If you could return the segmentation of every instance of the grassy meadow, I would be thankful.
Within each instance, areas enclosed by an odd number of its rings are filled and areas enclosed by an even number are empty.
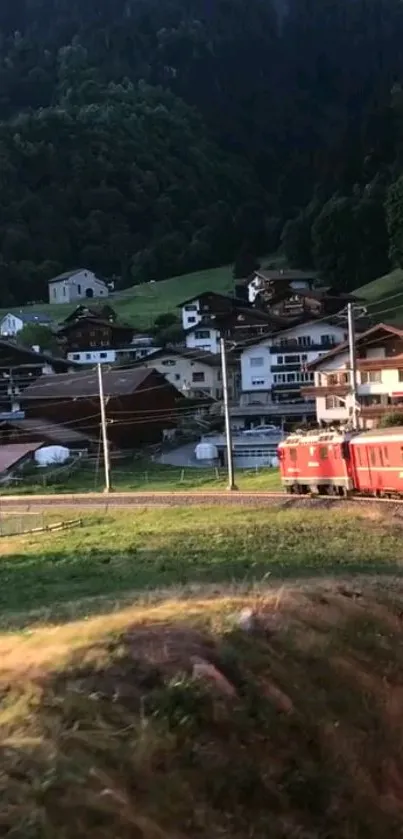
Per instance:
[[[336,511],[281,509],[188,509],[119,511],[109,515],[85,514],[81,529],[0,539],[0,750],[0,829],[5,839],[246,839],[381,839],[400,836],[403,819],[403,706],[402,701],[403,641],[402,524],[371,508],[368,513],[348,505]],[[239,617],[246,608],[253,619],[245,631]]]

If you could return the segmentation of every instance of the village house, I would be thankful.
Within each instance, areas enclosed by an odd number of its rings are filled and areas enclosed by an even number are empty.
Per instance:
[[[182,326],[185,331],[194,327],[204,319],[211,319],[211,315],[229,315],[240,308],[245,309],[247,305],[244,300],[235,298],[230,296],[211,291],[206,291],[189,299],[184,301],[180,305],[182,316]]]
[[[376,425],[381,417],[388,413],[403,412],[403,330],[396,327],[381,323],[367,330],[356,338],[357,374],[357,398],[359,409],[359,425],[364,428],[370,428]],[[345,341],[307,366],[314,382],[302,390],[306,398],[315,400],[317,421],[322,424],[345,423],[351,419],[353,407],[352,403],[349,352],[348,342]]]
[[[303,321],[292,326],[269,333],[262,339],[253,343],[247,342],[241,353],[241,394],[240,405],[232,408],[232,415],[247,425],[258,425],[281,416],[283,422],[287,422],[288,418],[305,419],[313,417],[315,408],[313,399],[307,400],[302,393],[302,388],[313,381],[313,373],[306,369],[310,362],[325,354],[346,337],[346,327],[331,320],[326,321],[320,320]]]
[[[135,334],[134,328],[129,324],[120,321],[115,311],[108,305],[90,307],[81,304],[59,325],[58,338],[61,347],[69,360],[78,364],[92,366],[97,363],[112,363],[136,360],[145,356],[154,349],[152,336],[140,334]]]
[[[268,329],[278,325],[278,319],[262,311],[256,309],[238,300],[211,292],[206,292],[190,303],[182,304],[182,321],[185,331],[185,341],[187,349],[192,350],[198,349],[217,354],[220,347],[220,336],[226,337],[237,344],[249,338],[266,333]],[[198,307],[190,317],[187,309],[188,305]],[[195,323],[190,323],[191,319]]]
[[[0,335],[6,338],[15,336],[27,325],[38,325],[50,327],[52,323],[51,317],[42,313],[26,312],[21,311],[17,313],[8,313],[0,320]]]
[[[0,420],[21,415],[21,396],[25,389],[40,377],[44,377],[54,374],[60,374],[74,368],[73,364],[65,359],[52,356],[46,353],[37,352],[16,343],[0,340]]]
[[[141,362],[142,366],[155,369],[161,374],[185,396],[194,399],[208,398],[221,401],[223,397],[223,392],[221,362],[221,356],[207,351],[180,349],[162,349],[149,356]],[[238,362],[232,353],[228,353],[228,386],[230,399],[237,398],[239,383]]]
[[[258,296],[263,292],[272,296],[279,293],[285,288],[291,291],[306,290],[311,289],[317,284],[318,280],[316,272],[312,271],[303,271],[295,269],[267,269],[258,269],[249,277],[241,281],[238,281],[235,287],[235,291],[236,295],[249,301],[249,303],[254,304]]]
[[[109,289],[106,283],[100,279],[91,271],[87,269],[82,268],[65,272],[55,277],[48,282],[49,298],[49,303],[56,304],[69,303],[96,297],[107,297],[109,293]]]
[[[103,385],[105,400],[108,437],[112,445],[119,449],[134,450],[147,444],[161,442],[165,430],[177,427],[185,397],[159,373],[154,369],[135,366],[127,369],[117,368],[106,369],[103,375]],[[66,425],[99,440],[101,425],[98,374],[96,370],[80,370],[71,374],[43,376],[22,393],[22,405],[27,418],[45,420],[50,423]]]

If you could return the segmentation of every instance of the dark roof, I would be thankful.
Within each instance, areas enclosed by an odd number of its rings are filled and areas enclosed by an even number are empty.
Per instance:
[[[28,455],[33,453],[40,448],[43,444],[41,441],[36,443],[22,444],[9,444],[0,446],[0,474],[7,471]]]
[[[19,319],[24,323],[38,323],[43,324],[52,322],[52,319],[47,315],[42,313],[26,312],[16,312],[11,311],[7,313]]]
[[[88,398],[98,397],[99,390],[97,369],[93,370],[76,372],[70,374],[50,375],[44,375],[26,389],[23,393],[23,400],[37,399]],[[132,367],[128,368],[116,368],[103,370],[103,385],[105,397],[129,395],[135,392],[151,374],[150,368],[141,367]]]
[[[109,327],[116,330],[132,330],[134,333],[134,328],[129,324],[122,322],[109,320],[96,316],[91,315],[87,316],[83,316],[72,321],[63,323],[58,327],[58,333],[71,330],[75,327],[85,324]]]
[[[103,304],[88,306],[84,304],[79,304],[65,318],[60,325],[66,324],[81,318],[92,317],[107,319],[113,321],[117,319],[117,315],[114,309],[109,304]],[[109,318],[107,317],[109,313]]]
[[[194,295],[193,297],[185,300],[178,304],[178,309],[196,300],[200,300],[207,296],[217,298],[221,300],[229,301],[236,306],[238,304],[244,308],[248,305],[243,299],[235,297],[231,295],[227,295],[213,291],[209,291],[207,290]]]
[[[61,424],[53,423],[46,419],[36,418],[27,418],[19,420],[5,420],[0,426],[13,428],[16,430],[20,430],[26,433],[33,433],[37,436],[42,436],[44,440],[67,445],[76,443],[81,445],[87,442],[95,439],[90,436],[70,427]]]
[[[388,324],[380,323],[368,329],[357,337],[355,342],[356,346],[360,346],[363,342],[365,344],[366,340],[378,332],[385,332],[403,338],[403,330]],[[344,341],[328,352],[319,358],[307,365],[308,369],[313,369],[321,364],[343,352],[349,348],[349,341]]]
[[[221,367],[221,358],[220,354],[216,354],[200,349],[165,348],[149,354],[144,358],[130,366],[136,367],[145,363],[149,363],[167,356],[172,355],[192,361],[197,361],[202,364],[212,367]],[[229,363],[234,360],[231,352],[227,352],[227,358]]]
[[[38,352],[23,345],[15,342],[0,340],[0,350],[3,349],[18,354],[22,357],[36,362],[37,366],[41,365],[48,364],[55,369],[67,370],[73,368],[77,368],[80,366],[64,358],[52,355],[48,353]],[[23,360],[20,364],[24,364]]]
[[[275,281],[281,280],[287,282],[299,280],[313,280],[317,278],[317,273],[315,270],[307,271],[296,269],[268,269],[259,269],[254,272],[253,277],[258,276],[266,280]]]

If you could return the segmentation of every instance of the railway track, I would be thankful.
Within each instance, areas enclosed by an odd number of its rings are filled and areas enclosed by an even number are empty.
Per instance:
[[[196,506],[205,505],[240,506],[267,506],[276,505],[284,507],[328,507],[341,506],[347,503],[366,505],[371,504],[385,505],[397,508],[403,506],[403,500],[367,497],[353,497],[347,500],[329,496],[293,496],[280,492],[245,492],[211,491],[209,492],[159,492],[113,493],[106,495],[98,493],[58,494],[52,495],[0,496],[0,512],[18,509],[28,511],[33,509],[48,510],[73,507],[83,509],[102,509],[158,507]]]

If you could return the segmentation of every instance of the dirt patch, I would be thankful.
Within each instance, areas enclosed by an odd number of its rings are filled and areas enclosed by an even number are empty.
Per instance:
[[[268,839],[349,839],[353,836],[377,839],[400,837],[403,812],[403,596],[401,587],[370,583],[305,585],[303,589],[282,589],[268,599],[241,598],[221,614],[208,601],[190,618],[183,613],[146,622],[142,613],[120,624],[115,617],[114,636],[96,635],[65,658],[60,668],[38,667],[15,679],[3,669],[1,677],[0,748],[0,825],[2,835],[16,838],[58,836],[67,839],[193,839]],[[57,631],[49,633],[52,649],[56,649]],[[239,621],[243,609],[253,620]]]

